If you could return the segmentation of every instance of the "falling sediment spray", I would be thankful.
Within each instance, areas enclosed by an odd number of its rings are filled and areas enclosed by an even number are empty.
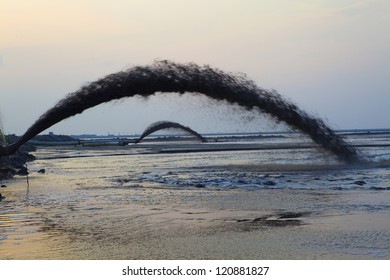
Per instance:
[[[81,113],[85,110],[106,102],[123,98],[136,96],[149,97],[157,92],[168,93],[175,92],[181,94],[188,92],[202,94],[214,100],[226,101],[230,104],[236,104],[247,110],[256,110],[269,115],[278,121],[284,122],[290,127],[301,131],[308,135],[313,141],[328,151],[336,155],[338,159],[351,164],[362,160],[355,149],[346,143],[342,137],[338,135],[324,123],[321,119],[313,117],[301,110],[294,104],[284,99],[276,92],[263,89],[257,86],[250,80],[241,75],[235,75],[207,66],[199,66],[193,63],[181,64],[168,61],[158,61],[151,65],[134,67],[127,70],[112,74],[82,87],[77,91],[68,95],[45,113],[25,132],[17,142],[7,147],[1,147],[0,154],[12,154],[23,144],[42,131],[67,118]]]
[[[7,144],[4,132],[2,120],[1,115],[0,114],[0,145],[4,145],[5,146]]]
[[[159,121],[161,122],[157,122],[153,123],[147,127],[140,137],[137,139],[135,143],[139,143],[140,141],[149,135],[159,130],[171,128],[176,129],[184,130],[193,135],[197,138],[202,142],[207,142],[207,140],[201,135],[195,131],[188,127],[187,127],[175,122],[165,121]]]

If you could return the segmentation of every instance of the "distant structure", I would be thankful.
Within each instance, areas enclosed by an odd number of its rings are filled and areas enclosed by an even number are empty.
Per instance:
[[[142,139],[151,134],[159,130],[166,129],[170,129],[170,128],[183,130],[188,132],[196,137],[202,142],[208,142],[205,138],[195,131],[188,127],[187,127],[175,122],[165,121],[159,121],[161,122],[156,122],[148,126],[142,134],[135,142],[135,144],[139,143]]]

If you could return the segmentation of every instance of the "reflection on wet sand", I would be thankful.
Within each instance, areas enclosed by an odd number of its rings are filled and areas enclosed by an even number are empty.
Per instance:
[[[372,164],[349,166],[339,163],[333,156],[320,153],[312,148],[267,149],[247,150],[238,148],[247,145],[263,145],[264,143],[236,143],[235,149],[221,151],[218,143],[214,152],[203,148],[201,144],[194,144],[193,148],[204,150],[188,153],[189,143],[151,143],[118,147],[48,147],[38,149],[35,154],[38,159],[29,164],[29,187],[24,176],[17,176],[1,191],[6,198],[0,202],[0,259],[389,259],[390,218],[390,171],[386,156],[390,154],[388,146],[366,147],[364,151]],[[173,153],[160,152],[175,148],[179,150]],[[266,141],[289,141],[280,138]],[[360,137],[356,142],[365,143]],[[46,173],[37,172],[44,168]]]

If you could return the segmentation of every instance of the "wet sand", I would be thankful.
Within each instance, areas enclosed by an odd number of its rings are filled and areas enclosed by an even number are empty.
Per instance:
[[[127,194],[135,196],[143,192],[148,192],[141,201],[130,203],[119,202],[117,206],[106,205],[102,202],[79,209],[75,206],[73,210],[65,209],[59,213],[57,208],[51,213],[40,212],[39,220],[19,232],[8,232],[8,240],[2,240],[0,247],[1,259],[198,259],[390,259],[390,228],[388,211],[367,211],[368,207],[373,208],[389,201],[390,194],[387,190],[379,196],[377,191],[368,192],[301,190],[217,190],[191,189],[183,190],[155,189],[145,190],[136,188]]]
[[[194,204],[204,204],[204,208],[180,208],[144,210],[132,217],[122,217],[121,223],[124,228],[123,235],[116,235],[113,239],[109,236],[100,236],[98,228],[95,224],[95,237],[102,242],[97,247],[92,241],[92,250],[95,258],[110,258],[151,259],[375,259],[390,258],[389,240],[390,236],[389,216],[385,213],[366,213],[362,211],[315,211],[315,205],[323,203],[342,203],[362,199],[360,194],[353,198],[350,193],[346,197],[341,193],[273,191],[242,192],[232,193],[207,199],[202,195]],[[365,199],[373,198],[368,195]]]
[[[87,156],[98,153],[109,155],[106,149],[83,150],[72,148],[65,150],[51,149],[38,151],[41,158],[49,155],[60,159],[35,161],[28,167],[32,170],[47,169],[47,174],[32,173],[28,190],[23,176],[7,182],[7,188],[2,192],[8,199],[1,201],[0,226],[0,259],[390,259],[390,191],[385,189],[336,189],[252,188],[227,188],[204,186],[181,186],[141,181],[137,183],[130,180],[138,171],[134,169],[129,173],[132,158],[112,156],[108,157],[73,158],[83,152]],[[274,180],[281,178],[287,182],[292,174],[297,174],[302,183],[309,184],[317,179],[308,182],[295,171],[311,173],[316,165],[299,165],[286,168],[281,165]],[[157,157],[151,155],[146,162],[138,162],[141,174],[147,175],[158,166],[170,176],[167,168],[161,165],[163,159],[169,167],[173,158]],[[228,172],[257,171],[260,166],[252,166],[227,164],[219,166]],[[343,167],[332,163],[317,169],[323,173]],[[112,164],[125,167],[124,172],[116,166],[106,170],[102,167]],[[125,154],[133,151],[118,148],[114,153]],[[190,172],[194,172],[205,167],[191,167]],[[144,159],[143,153],[136,159]],[[61,154],[70,158],[61,159]],[[190,165],[193,159],[188,159]],[[182,161],[181,166],[187,165]]]

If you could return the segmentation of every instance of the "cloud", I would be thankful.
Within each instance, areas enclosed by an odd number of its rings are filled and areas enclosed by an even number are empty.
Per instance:
[[[2,68],[4,66],[3,59],[0,53],[0,68]]]

